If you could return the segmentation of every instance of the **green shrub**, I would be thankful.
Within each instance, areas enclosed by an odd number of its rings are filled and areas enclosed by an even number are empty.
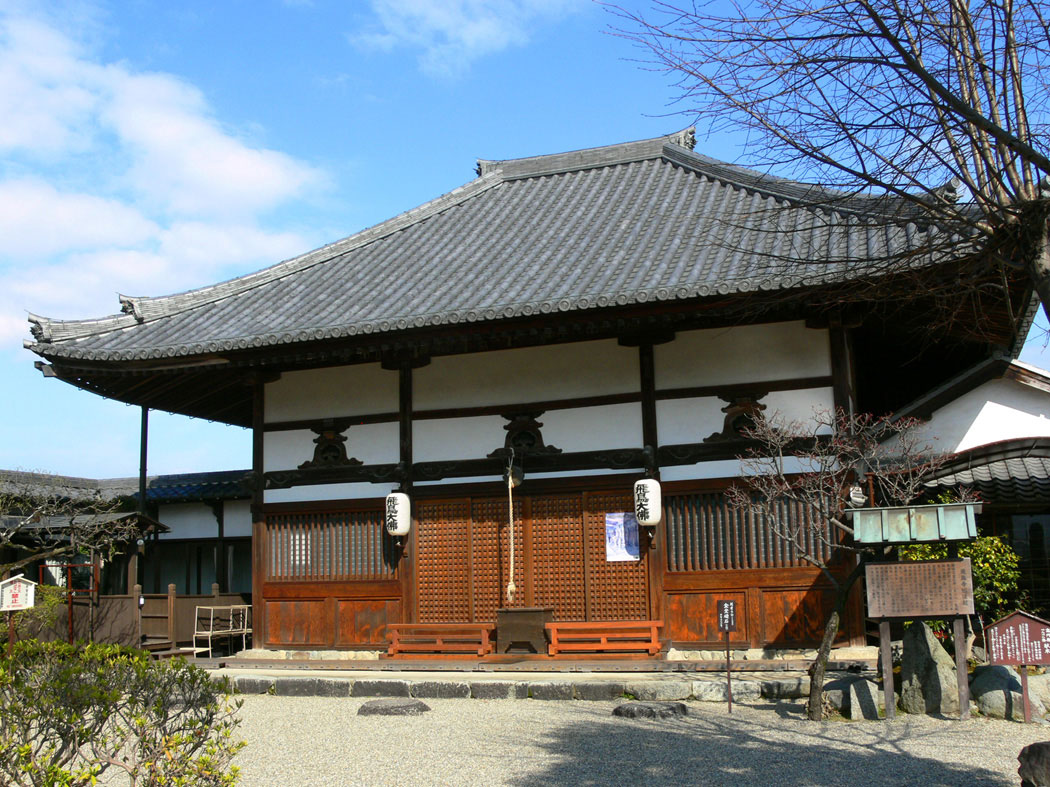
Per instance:
[[[88,785],[109,771],[124,772],[130,785],[162,785],[226,787],[236,782],[237,771],[230,761],[242,745],[232,739],[238,705],[231,702],[229,684],[212,680],[206,672],[180,659],[159,663],[140,651],[109,645],[72,646],[64,643],[42,643],[31,641],[18,642],[11,656],[0,658],[0,783],[46,787],[57,785]]]

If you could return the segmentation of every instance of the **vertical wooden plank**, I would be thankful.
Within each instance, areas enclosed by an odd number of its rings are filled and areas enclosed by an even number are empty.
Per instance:
[[[964,620],[963,616],[954,616],[953,621],[953,635],[957,676],[958,697],[960,710],[959,718],[963,720],[970,718],[970,694],[968,680],[968,666],[966,661]],[[1027,666],[1021,666],[1022,690],[1024,706],[1025,722],[1031,723],[1031,711],[1028,693],[1027,676],[1028,670]]]
[[[653,344],[644,342],[639,345],[639,363],[642,427],[643,443],[644,447],[653,449],[654,462],[658,448],[658,440],[656,406],[655,389],[655,372]],[[658,467],[651,468],[658,472]]]
[[[526,606],[535,606],[535,569],[533,535],[533,523],[531,502],[528,497],[521,498],[522,552],[524,604]]]
[[[886,620],[879,620],[879,636],[880,658],[884,687],[885,719],[890,720],[895,719],[895,693],[891,646],[890,622]]]

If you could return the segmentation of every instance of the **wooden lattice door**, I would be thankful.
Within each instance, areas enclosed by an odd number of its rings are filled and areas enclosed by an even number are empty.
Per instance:
[[[515,560],[516,606],[552,606],[556,621],[648,619],[648,556],[643,544],[639,561],[608,562],[605,555],[606,514],[632,510],[631,495],[620,493],[569,493],[556,495],[515,498]],[[421,501],[417,507],[416,574],[419,622],[494,622],[497,609],[506,604],[505,592],[509,574],[509,531],[507,500],[498,498]]]

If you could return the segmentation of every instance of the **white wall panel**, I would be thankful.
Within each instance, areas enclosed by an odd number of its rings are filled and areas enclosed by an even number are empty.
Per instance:
[[[616,448],[642,447],[642,429],[641,408],[639,403],[625,404],[544,412],[539,420],[543,425],[541,431],[545,442],[568,452],[589,451]]]
[[[284,373],[279,380],[265,386],[265,422],[327,418],[346,415],[394,412],[398,411],[398,372],[382,369],[378,363],[289,372]]]
[[[428,366],[414,370],[414,409],[429,409],[507,404],[638,391],[639,385],[638,348],[620,347],[614,339],[588,342],[434,358]]]
[[[161,540],[170,539],[191,539],[218,538],[218,526],[214,513],[210,507],[201,502],[159,505],[158,520],[168,527],[171,532],[158,534]]]
[[[346,444],[348,456],[358,459],[366,464],[396,463],[399,459],[399,428],[397,423],[353,425],[345,434],[349,438]],[[288,470],[295,469],[304,462],[313,458],[316,434],[309,430],[284,430],[264,433],[264,466],[266,471]]]
[[[395,484],[350,483],[348,484],[325,484],[294,487],[289,489],[280,489],[264,490],[264,503],[282,503],[371,498],[384,497],[396,488]]]
[[[225,501],[223,514],[224,518],[224,537],[250,537],[252,533],[252,519],[249,501]]]
[[[829,342],[826,330],[807,329],[802,321],[680,332],[674,341],[654,347],[655,370],[657,388],[670,388],[715,385],[830,375],[831,371]]]
[[[482,416],[484,417],[417,420],[413,425],[413,462],[480,458],[503,446],[507,432],[502,427],[509,422],[499,416]]]
[[[656,402],[658,436],[660,444],[675,444],[700,442],[714,433],[723,431],[725,414],[720,409],[727,405],[723,400],[713,397],[660,400]]]

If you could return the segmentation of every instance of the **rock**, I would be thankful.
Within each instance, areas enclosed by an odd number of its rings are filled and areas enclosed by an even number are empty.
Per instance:
[[[1050,711],[1050,673],[1045,673],[1040,674],[1030,675],[1028,680],[1030,695],[1038,697],[1045,707]]]
[[[806,677],[794,677],[790,678],[777,678],[760,681],[761,694],[764,699],[797,699],[808,696],[810,688],[810,679]]]
[[[411,693],[413,697],[420,698],[469,698],[471,694],[470,684],[454,681],[414,681],[411,686]]]
[[[880,711],[885,712],[884,695],[877,683],[864,678],[860,678],[850,683],[848,691],[848,708],[845,714],[847,718],[855,721],[864,720],[878,720],[880,716]]]
[[[956,717],[959,713],[958,686],[954,660],[944,649],[925,623],[915,622],[905,631],[902,655],[900,705],[904,712],[917,714],[930,713]]]
[[[1014,670],[1005,666],[995,665],[978,667],[974,672],[971,684],[971,694],[981,714],[989,717],[1024,721],[1023,700],[1020,677]],[[1032,720],[1041,719],[1046,713],[1045,706],[1029,684],[1029,696]]]
[[[409,682],[405,680],[356,680],[353,686],[352,696],[359,697],[410,697],[410,692]]]
[[[622,699],[625,691],[625,683],[613,681],[585,681],[575,683],[575,699],[595,701],[610,701]]]
[[[430,710],[429,706],[419,700],[403,698],[382,698],[368,701],[362,704],[358,711],[358,715],[372,715],[395,716],[419,715]]]
[[[715,680],[700,680],[692,682],[692,695],[695,700],[708,702],[727,702],[727,682],[723,679]],[[733,702],[754,702],[760,700],[762,696],[762,684],[758,681],[733,679],[732,684]]]
[[[274,680],[271,678],[240,675],[233,678],[233,685],[238,692],[246,694],[269,694],[274,687]]]
[[[286,677],[279,677],[274,680],[275,692],[279,696],[303,696],[316,697],[320,696],[345,697],[350,695],[352,682],[346,679],[330,678]]]
[[[1022,780],[1022,787],[1050,787],[1050,742],[1037,742],[1024,747],[1018,756],[1019,764],[1018,773]]]
[[[655,681],[641,681],[627,682],[625,686],[626,693],[641,701],[666,701],[688,699],[692,694],[692,688],[690,682],[681,680],[659,680]]]
[[[574,697],[574,687],[572,682],[564,681],[540,681],[529,683],[529,694],[531,698],[539,700],[572,700]]]
[[[978,664],[987,664],[988,660],[985,649],[979,646],[973,646],[971,654],[973,660]]]
[[[633,701],[619,705],[612,710],[613,715],[628,718],[664,718],[679,717],[688,715],[688,707],[682,702],[641,702]]]
[[[472,697],[476,699],[526,699],[528,695],[528,684],[523,682],[491,681],[476,681],[469,684]]]

